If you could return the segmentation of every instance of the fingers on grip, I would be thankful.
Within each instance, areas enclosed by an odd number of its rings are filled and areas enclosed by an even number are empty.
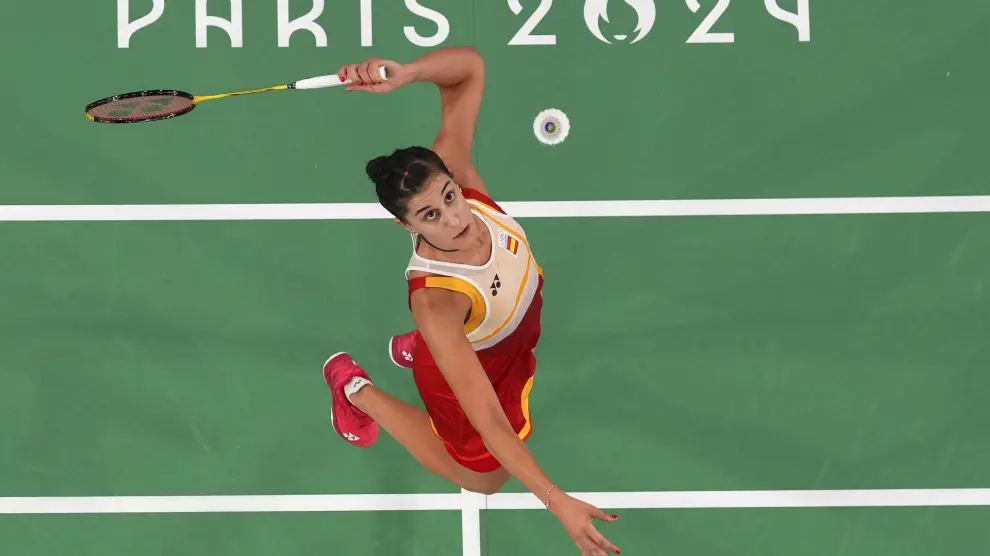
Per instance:
[[[360,87],[367,87],[381,83],[388,80],[388,73],[385,65],[382,60],[376,59],[370,59],[358,64],[350,64],[342,66],[337,73],[338,77],[342,83],[346,83],[351,86],[347,90],[361,90]]]

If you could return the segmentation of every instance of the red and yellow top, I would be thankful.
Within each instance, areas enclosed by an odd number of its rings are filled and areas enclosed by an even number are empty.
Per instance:
[[[417,289],[425,287],[438,287],[463,293],[471,299],[472,307],[464,328],[465,333],[476,351],[489,349],[510,337],[519,327],[537,295],[541,294],[542,270],[535,260],[523,228],[493,201],[479,191],[466,188],[462,191],[473,212],[484,222],[492,236],[492,253],[486,265],[478,266],[437,261],[423,258],[416,253],[417,237],[413,235],[413,253],[406,270],[410,294]],[[411,271],[425,271],[431,276],[408,278]]]

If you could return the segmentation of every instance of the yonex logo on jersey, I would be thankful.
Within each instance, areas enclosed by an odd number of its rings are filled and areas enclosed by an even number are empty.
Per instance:
[[[493,282],[490,287],[492,296],[496,296],[501,286],[500,277],[496,274]]]
[[[514,256],[518,254],[519,244],[519,240],[508,233],[500,229],[499,236],[499,246],[505,249],[514,255]]]
[[[357,436],[350,433],[345,432],[344,435],[345,438],[350,441],[357,441],[361,439]]]

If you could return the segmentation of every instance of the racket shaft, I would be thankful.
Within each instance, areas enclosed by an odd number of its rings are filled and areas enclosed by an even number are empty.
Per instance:
[[[233,92],[211,95],[199,96],[195,97],[195,102],[199,102],[218,99],[233,96],[237,96],[279,90],[287,89],[287,85],[281,85],[277,86],[257,89]]]

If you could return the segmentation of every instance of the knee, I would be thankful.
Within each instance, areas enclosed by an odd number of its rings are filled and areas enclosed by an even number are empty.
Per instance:
[[[471,481],[470,485],[464,489],[478,494],[491,495],[498,493],[507,482],[509,478],[508,474],[503,472],[495,472],[479,480]]]
[[[486,495],[492,495],[498,493],[501,489],[503,485],[501,484],[496,485],[494,484],[490,484],[486,485],[478,485],[471,488],[464,489],[476,493]]]

